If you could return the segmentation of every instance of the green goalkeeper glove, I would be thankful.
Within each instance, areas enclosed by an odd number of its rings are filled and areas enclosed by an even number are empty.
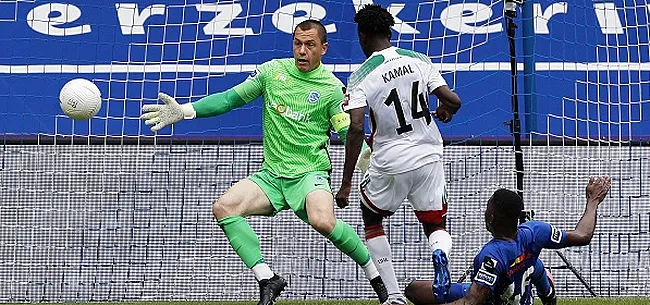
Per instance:
[[[196,117],[196,112],[191,103],[188,103],[180,105],[174,98],[164,93],[160,92],[157,97],[165,104],[161,105],[144,105],[142,108],[142,112],[141,119],[144,119],[146,125],[154,125],[151,129],[152,132],[156,132],[168,125],[178,122],[184,119],[192,119]]]
[[[357,170],[358,168],[364,175],[367,170],[369,166],[370,157],[372,152],[370,147],[365,148],[367,149],[362,150],[357,160],[356,166]]]

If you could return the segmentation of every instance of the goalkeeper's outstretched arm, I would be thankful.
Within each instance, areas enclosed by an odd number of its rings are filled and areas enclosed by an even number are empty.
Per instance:
[[[192,103],[180,104],[172,97],[164,93],[159,93],[158,98],[164,103],[161,105],[144,105],[142,109],[143,115],[140,117],[145,120],[145,125],[154,125],[150,130],[156,132],[168,125],[173,124],[184,119],[189,119],[216,116],[225,113],[242,106],[254,100],[262,94],[262,83],[259,77],[249,77],[247,80],[232,88],[223,92],[212,94]]]

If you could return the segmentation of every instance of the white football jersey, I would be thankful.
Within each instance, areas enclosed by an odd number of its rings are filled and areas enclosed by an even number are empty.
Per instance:
[[[385,173],[396,174],[405,172],[429,163],[442,160],[443,144],[442,137],[429,108],[429,96],[437,87],[448,85],[426,55],[408,50],[392,47],[374,53],[355,71],[349,77],[344,109],[347,110],[369,106],[369,114],[371,129],[370,142],[373,149],[370,166]]]

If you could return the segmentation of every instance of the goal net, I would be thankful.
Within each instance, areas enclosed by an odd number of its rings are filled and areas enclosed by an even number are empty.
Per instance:
[[[260,100],[218,117],[181,122],[154,135],[139,117],[142,105],[159,103],[156,95],[162,90],[183,103],[225,90],[244,80],[258,65],[270,59],[291,57],[291,33],[295,24],[307,18],[320,19],[329,31],[329,49],[322,62],[343,81],[365,59],[356,40],[355,9],[371,1],[214,1],[168,0],[153,4],[145,1],[65,4],[37,1],[0,1],[0,18],[4,6],[13,8],[12,17],[0,20],[1,37],[0,75],[0,302],[175,300],[254,300],[259,294],[254,277],[237,256],[211,214],[211,204],[233,184],[260,169],[262,161]],[[526,208],[534,210],[536,219],[551,222],[563,229],[573,229],[584,207],[584,186],[590,175],[611,174],[614,188],[601,208],[596,235],[589,246],[560,251],[600,296],[648,296],[650,277],[650,155],[648,114],[650,110],[649,5],[646,1],[580,2],[543,1],[530,5],[530,15],[522,14],[516,19],[525,178],[523,191]],[[377,1],[396,17],[392,41],[396,46],[425,53],[438,65],[450,87],[461,96],[463,107],[450,124],[438,124],[445,139],[445,171],[450,204],[447,225],[454,242],[450,260],[453,279],[461,277],[482,245],[490,239],[482,220],[487,199],[497,187],[516,188],[515,149],[509,127],[503,123],[512,120],[509,54],[502,0],[412,2]],[[247,219],[260,238],[263,255],[273,270],[289,280],[283,299],[370,299],[375,297],[359,266],[287,210],[273,218],[251,217]],[[420,225],[407,202],[384,225],[392,247],[397,277],[402,288],[411,280],[433,277],[431,254]],[[87,122],[69,120],[58,107],[58,92],[64,83],[77,76],[91,79],[101,89],[103,101],[99,114]],[[556,252],[541,255],[555,277],[560,297],[590,295]],[[335,213],[363,236],[358,192],[352,191],[351,206]],[[333,163],[332,190],[339,190],[344,152],[334,136],[330,154]]]
[[[584,183],[590,176],[605,174],[613,175],[613,191],[606,202],[600,206],[597,231],[589,246],[567,249],[562,251],[600,296],[645,295],[648,286],[650,259],[648,243],[650,188],[648,184],[648,112],[650,108],[650,71],[649,24],[650,5],[647,1],[587,2],[582,3],[552,4],[535,8],[536,12],[559,21],[547,31],[558,31],[563,34],[556,36],[538,36],[535,52],[537,75],[535,130],[529,137],[539,145],[527,149],[526,176],[525,180],[526,202],[534,204],[538,218],[556,223],[565,228],[571,228],[584,210]],[[588,295],[576,278],[568,269],[553,271],[560,285],[569,292]],[[550,266],[563,267],[565,263],[551,251],[542,257]],[[569,14],[570,10],[584,9],[591,15]]]

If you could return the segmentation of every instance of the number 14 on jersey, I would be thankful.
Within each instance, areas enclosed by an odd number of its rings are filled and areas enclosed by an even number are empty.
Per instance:
[[[412,118],[415,119],[425,118],[427,125],[431,123],[432,118],[429,108],[429,99],[427,95],[419,91],[419,81],[413,81],[411,88],[411,98],[410,105]],[[396,88],[393,88],[384,102],[385,105],[389,106],[394,105],[399,124],[399,127],[395,129],[398,135],[399,135],[413,130],[413,126],[406,122],[403,108]]]

